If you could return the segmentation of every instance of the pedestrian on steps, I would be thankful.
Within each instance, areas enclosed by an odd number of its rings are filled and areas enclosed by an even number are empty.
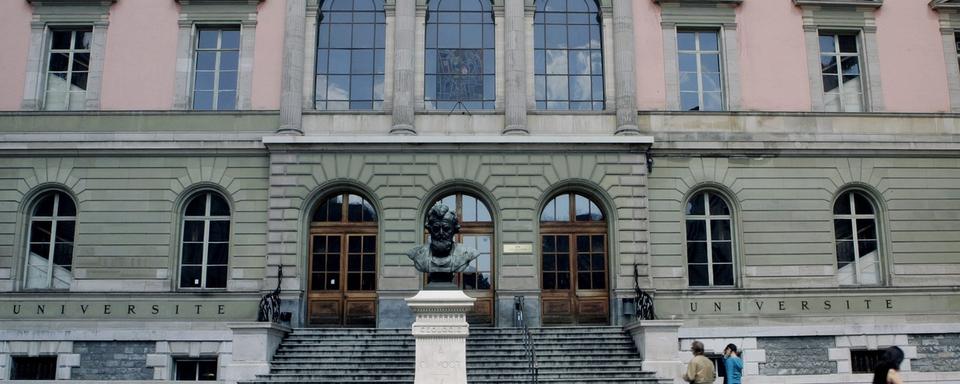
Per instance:
[[[743,363],[738,353],[737,346],[731,343],[727,345],[724,351],[724,357],[723,361],[725,370],[725,379],[724,384],[742,384],[741,378],[742,374]]]
[[[684,381],[694,384],[712,384],[715,380],[715,368],[711,360],[704,356],[704,345],[699,341],[694,341],[691,345],[691,350],[694,355],[693,359],[688,363],[687,371],[683,376]]]

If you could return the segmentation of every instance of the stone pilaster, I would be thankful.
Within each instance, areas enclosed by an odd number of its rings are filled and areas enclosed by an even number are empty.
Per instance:
[[[277,132],[283,134],[289,134],[302,135],[302,104],[303,86],[302,81],[304,74],[304,50],[306,6],[305,0],[286,0],[285,24],[282,67],[280,117],[280,125]]]
[[[504,5],[505,25],[504,37],[505,77],[505,124],[502,134],[528,134],[526,123],[526,59],[525,8],[524,1],[506,1]]]
[[[396,28],[394,38],[394,83],[393,106],[391,134],[416,135],[414,123],[415,116],[414,111],[415,99],[414,94],[416,78],[414,67],[415,63],[416,21],[416,0],[396,0],[395,21]]]
[[[615,134],[639,134],[639,129],[637,125],[636,87],[635,79],[634,42],[635,37],[633,32],[632,17],[632,1],[613,1],[614,53],[614,61],[616,101],[617,125]]]

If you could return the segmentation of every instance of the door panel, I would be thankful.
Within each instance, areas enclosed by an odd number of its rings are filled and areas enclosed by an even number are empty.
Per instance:
[[[609,322],[609,310],[607,284],[607,260],[605,247],[606,239],[604,234],[548,234],[542,236],[541,264],[542,290],[542,320],[544,325],[597,324],[605,324]]]
[[[310,266],[310,290],[308,294],[309,326],[376,326],[376,234],[318,234],[312,236]]]

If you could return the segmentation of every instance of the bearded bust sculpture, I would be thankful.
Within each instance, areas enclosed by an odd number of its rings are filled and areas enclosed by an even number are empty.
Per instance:
[[[443,204],[437,203],[429,211],[425,227],[430,235],[430,243],[416,247],[408,251],[407,255],[413,262],[417,270],[428,274],[428,287],[445,288],[452,288],[454,273],[466,271],[470,263],[480,255],[478,251],[454,242],[454,236],[460,231],[460,224],[455,212]]]

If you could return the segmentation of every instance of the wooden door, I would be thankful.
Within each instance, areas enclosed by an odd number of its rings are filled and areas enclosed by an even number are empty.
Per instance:
[[[310,290],[308,295],[309,309],[309,324],[313,326],[361,326],[372,327],[376,325],[376,234],[318,234],[312,236],[312,244],[310,268]]]

